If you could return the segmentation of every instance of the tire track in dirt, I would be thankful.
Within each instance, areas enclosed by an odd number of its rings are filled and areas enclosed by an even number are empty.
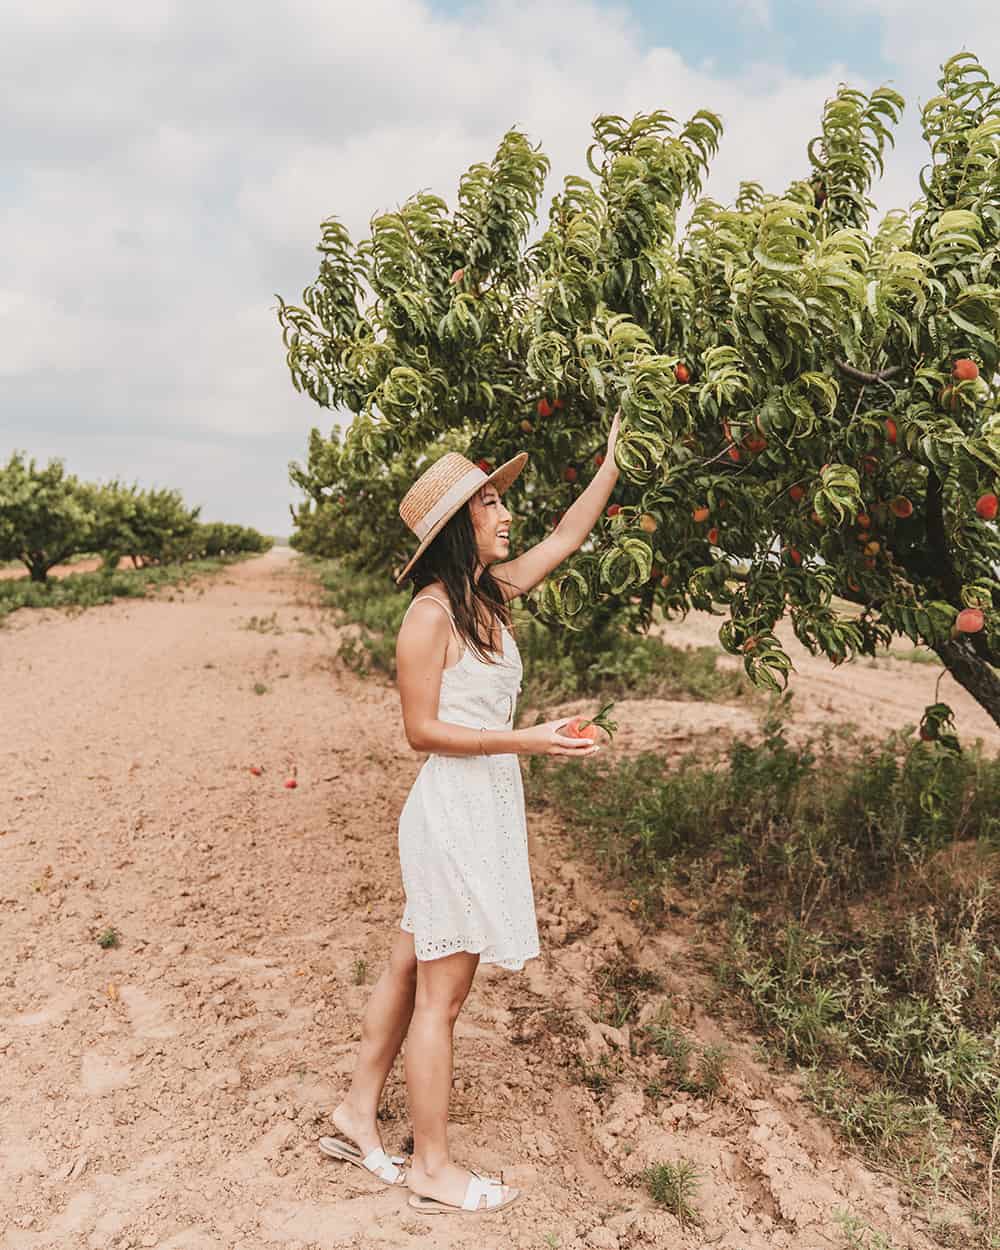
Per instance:
[[[364,959],[369,982],[378,973],[403,907],[395,843],[397,814],[419,763],[403,740],[394,690],[345,672],[335,658],[337,634],[287,550],[278,549],[168,597],[109,605],[75,617],[19,612],[0,635],[4,712],[0,733],[0,917],[7,959],[0,988],[0,1122],[0,1245],[11,1248],[204,1250],[466,1248],[788,1247],[803,1250],[841,1245],[831,1211],[850,1207],[906,1245],[929,1247],[889,1183],[843,1153],[799,1099],[797,1086],[759,1066],[740,1030],[703,1010],[712,997],[691,951],[697,925],[643,937],[620,904],[603,893],[547,813],[531,818],[533,870],[545,954],[519,975],[483,967],[457,1028],[453,1145],[456,1158],[525,1186],[527,1196],[511,1211],[483,1219],[418,1217],[398,1192],[321,1156],[314,1144],[351,1068],[368,986],[354,983]],[[723,1089],[712,1105],[680,1092],[651,1105],[626,1032],[595,1023],[594,971],[621,950],[664,977],[672,1014],[703,1041],[728,1041],[734,1052]],[[685,1232],[636,1183],[644,1165],[681,1154],[700,1163],[702,1227]],[[384,1138],[394,1153],[408,1136],[401,1064],[386,1087]],[[613,1088],[599,1098],[578,1082],[578,1062],[601,1063],[622,1068]],[[94,938],[111,924],[121,933],[121,946],[103,951]],[[294,766],[299,789],[281,785]]]

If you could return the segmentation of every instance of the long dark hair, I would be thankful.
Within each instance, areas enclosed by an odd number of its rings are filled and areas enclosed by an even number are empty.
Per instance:
[[[487,568],[475,579],[478,556],[475,532],[467,502],[447,522],[411,570],[409,578],[413,583],[413,597],[430,584],[440,581],[445,587],[460,637],[483,660],[491,664],[498,658],[492,648],[493,625],[497,619],[509,627],[511,623],[510,611],[500,583]]]

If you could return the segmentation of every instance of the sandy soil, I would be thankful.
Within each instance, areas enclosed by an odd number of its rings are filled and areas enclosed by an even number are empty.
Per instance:
[[[796,729],[819,729],[832,722],[853,726],[861,733],[882,737],[892,729],[918,724],[924,707],[941,699],[954,710],[959,737],[967,745],[979,740],[989,755],[1000,749],[1000,726],[937,664],[920,663],[897,657],[913,650],[907,642],[896,647],[889,655],[876,658],[862,657],[835,669],[825,657],[814,657],[797,641],[788,620],[781,622],[776,631],[796,667],[789,684]],[[693,612],[684,620],[670,621],[661,631],[667,640],[679,646],[718,645],[718,630],[725,617]],[[741,660],[724,654],[719,664],[743,672]]]
[[[687,916],[662,933],[642,936],[623,904],[602,892],[550,814],[531,820],[533,870],[544,954],[519,975],[483,967],[457,1028],[453,1145],[456,1158],[526,1187],[526,1196],[510,1211],[487,1217],[421,1217],[406,1207],[406,1195],[319,1154],[315,1144],[350,1071],[368,987],[355,979],[377,975],[402,910],[394,822],[419,762],[405,746],[393,689],[345,672],[335,658],[337,635],[287,549],[278,549],[160,599],[114,603],[70,619],[53,612],[16,613],[0,635],[0,912],[6,957],[0,989],[0,1244],[5,1248],[230,1250],[434,1247],[443,1250],[728,1247],[734,1250],[822,1250],[845,1243],[832,1214],[849,1209],[906,1247],[932,1246],[890,1179],[852,1159],[803,1103],[797,1081],[763,1067],[743,1027],[716,1014],[695,946],[706,937]],[[655,1105],[641,1092],[653,1073],[630,1054],[628,1031],[596,1023],[595,972],[620,952],[663,977],[665,992],[650,995],[642,1019],[664,1004],[693,1038],[730,1047],[725,1085],[712,1103],[677,1091]],[[686,1156],[698,1165],[700,1227],[684,1230],[647,1195],[637,1178],[646,1165]],[[733,728],[745,710],[686,703],[663,714],[695,734]],[[923,705],[924,669],[907,665],[886,690],[882,724]],[[400,1063],[387,1086],[383,1137],[395,1153],[409,1135]],[[579,1082],[579,1062],[619,1072],[602,1095]],[[890,671],[872,670],[856,698],[877,705]],[[103,950],[94,940],[110,924],[122,934],[120,948]]]

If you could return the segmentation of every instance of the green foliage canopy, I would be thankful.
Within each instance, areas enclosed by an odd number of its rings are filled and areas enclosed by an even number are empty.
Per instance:
[[[724,611],[721,643],[742,658],[752,680],[779,688],[791,665],[774,629],[786,612],[801,643],[837,663],[903,635],[930,646],[1000,723],[1000,538],[994,523],[976,514],[976,499],[997,492],[1000,464],[997,376],[1000,335],[1000,90],[973,54],[949,59],[921,118],[930,158],[920,175],[921,199],[871,225],[871,194],[904,104],[895,91],[838,89],[807,152],[808,173],[777,196],[748,181],[728,208],[700,194],[723,129],[716,115],[701,110],[683,125],[661,110],[632,119],[598,116],[586,161],[591,177],[566,177],[538,241],[530,242],[549,163],[524,135],[510,131],[490,164],[475,165],[461,180],[456,211],[428,193],[372,220],[370,237],[354,245],[335,217],[322,223],[320,273],[297,307],[278,300],[292,383],[322,405],[354,414],[345,437],[326,444],[315,431],[296,482],[312,497],[299,538],[308,546],[340,542],[375,567],[397,566],[410,544],[394,518],[395,504],[414,474],[451,436],[473,456],[499,461],[524,446],[532,456],[514,505],[522,544],[539,540],[586,481],[615,409],[621,407],[619,511],[537,595],[538,611],[577,629],[601,603],[632,603],[641,627],[657,605],[668,615],[696,608]],[[985,611],[983,631],[956,636],[956,615],[969,606]],[[368,489],[370,509],[336,511],[336,501]],[[953,378],[957,360],[973,362],[979,377]],[[683,237],[676,218],[688,199],[695,202]]]

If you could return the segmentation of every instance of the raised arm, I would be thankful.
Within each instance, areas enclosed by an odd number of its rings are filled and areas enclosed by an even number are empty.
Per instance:
[[[580,758],[591,754],[597,749],[589,740],[564,736],[557,731],[569,718],[517,730],[477,730],[438,719],[441,679],[446,661],[451,627],[446,613],[433,604],[421,606],[419,598],[401,626],[397,639],[397,683],[400,695],[405,733],[410,746],[416,751],[453,756],[488,754],[545,754],[570,755]]]
[[[491,566],[491,571],[508,599],[526,593],[539,583],[555,568],[582,545],[600,517],[619,476],[613,455],[619,427],[620,414],[616,413],[611,426],[604,460],[593,479],[565,513],[553,532],[544,539],[512,560]]]

